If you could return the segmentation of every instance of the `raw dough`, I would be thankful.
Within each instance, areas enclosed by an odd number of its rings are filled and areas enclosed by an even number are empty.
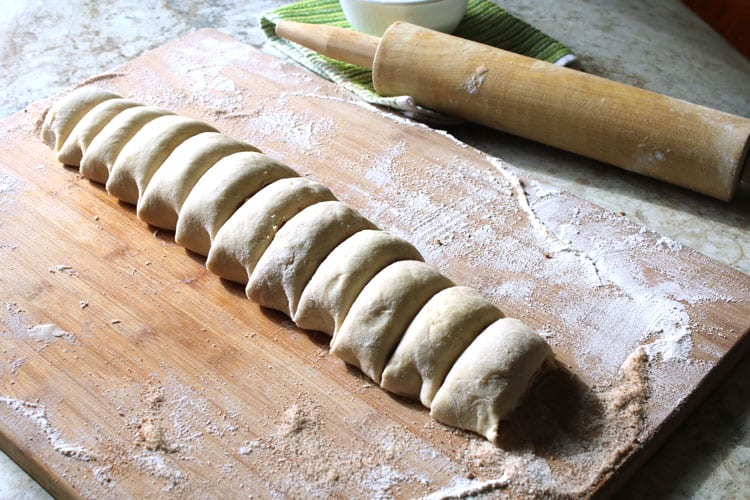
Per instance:
[[[147,123],[158,117],[173,114],[165,109],[148,106],[139,106],[124,110],[113,118],[93,139],[88,147],[84,152],[80,164],[80,173],[85,177],[102,184],[106,184],[110,172],[120,152],[128,141]]]
[[[340,328],[334,335],[331,344],[331,352],[348,363],[359,368],[379,385],[381,378],[381,374],[387,360],[397,345],[409,324],[424,304],[437,292],[453,285],[451,281],[423,262],[411,260],[394,262],[382,270],[364,287],[353,303]]]
[[[250,276],[246,289],[247,296],[260,304],[283,312],[293,318],[301,293],[313,274],[325,257],[340,243],[353,234],[364,229],[375,229],[374,225],[349,206],[339,201],[324,201],[312,205],[302,210],[279,229],[271,243],[261,257]]]
[[[469,288],[458,286],[427,264],[412,245],[377,228],[348,205],[337,200],[324,185],[299,176],[293,170],[256,151],[254,147],[221,134],[207,124],[152,107],[143,106],[100,89],[84,88],[71,93],[47,111],[40,135],[56,151],[61,162],[80,163],[81,175],[105,184],[109,193],[128,203],[137,203],[138,217],[151,224],[176,231],[176,242],[207,257],[207,268],[221,277],[247,284],[246,294],[262,305],[283,311],[299,326],[332,334],[331,352],[361,370],[388,391],[421,400],[439,422],[480,433],[492,441],[496,440],[500,421],[508,417],[535,376],[553,353],[547,343],[519,320],[502,318],[500,310]]]
[[[46,113],[42,126],[40,135],[43,141],[56,152],[60,150],[75,126],[86,113],[98,104],[106,100],[120,97],[120,96],[96,87],[82,87],[71,92],[55,103]]]
[[[473,289],[462,286],[456,286],[440,291],[430,299],[418,313],[407,329],[399,344],[387,364],[382,374],[381,387],[391,392],[414,399],[419,399],[423,405],[429,408],[446,375],[456,360],[484,328],[494,321],[503,317],[502,312]]]
[[[240,152],[226,156],[220,160],[201,177],[187,196],[180,210],[176,227],[175,240],[180,246],[204,256],[208,255],[212,242],[218,231],[231,215],[249,198],[262,188],[281,178],[296,177],[297,173],[291,168],[265,155],[255,152]]]
[[[170,230],[175,230],[179,212],[184,201],[201,176],[223,157],[242,151],[253,151],[258,152],[257,148],[243,142],[232,139],[218,132],[202,132],[187,139],[176,147],[153,175],[138,201],[137,214],[140,219],[154,226]]]
[[[295,177],[276,181],[262,189],[246,201],[226,222],[217,233],[208,255],[207,262],[208,269],[219,276],[240,283],[247,283],[249,277],[259,260],[279,229],[289,219],[306,207],[318,202],[335,200],[334,195],[322,184],[300,177]]]
[[[111,119],[125,109],[140,105],[133,101],[121,98],[112,98],[99,103],[83,116],[73,129],[58,152],[57,160],[65,165],[79,166],[84,152],[94,138]]]
[[[411,244],[384,231],[376,230],[363,230],[351,236],[338,246],[328,255],[315,272],[302,293],[293,320],[301,328],[320,331],[332,335],[340,326],[357,296],[370,279],[387,265],[400,260],[423,260],[422,256]]]
[[[185,140],[201,132],[216,131],[214,128],[205,123],[178,115],[166,115],[155,118],[144,125],[123,147],[111,168],[106,185],[107,192],[125,203],[137,204],[139,198],[144,191],[154,173],[158,169],[173,150]]]
[[[481,333],[461,355],[450,370],[432,402],[431,415],[442,423],[477,432],[493,442],[497,440],[499,421],[506,419],[517,406],[523,394],[546,360],[553,356],[549,345],[530,328],[517,319],[503,318],[493,323]]]

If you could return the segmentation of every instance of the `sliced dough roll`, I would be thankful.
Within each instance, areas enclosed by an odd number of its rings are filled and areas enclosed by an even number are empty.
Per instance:
[[[362,290],[353,303],[340,328],[336,331],[331,343],[331,352],[348,363],[359,368],[374,381],[380,384],[382,370],[412,320],[425,303],[438,292],[453,285],[451,281],[423,262],[408,260],[396,262],[386,267],[372,278]]]
[[[227,138],[205,123],[179,116],[162,109],[142,106],[93,87],[72,92],[48,111],[41,129],[42,139],[54,148],[61,162],[80,163],[81,175],[105,184],[109,193],[128,203],[138,203],[138,216],[157,226],[176,229],[176,241],[187,248],[206,255],[208,269],[221,277],[247,284],[247,295],[261,304],[285,312],[301,327],[332,333],[331,352],[361,370],[388,391],[415,398],[419,397],[437,421],[480,433],[494,442],[500,422],[517,406],[524,391],[552,353],[546,342],[518,320],[498,319],[503,313],[470,289],[458,286],[425,263],[413,246],[380,230],[337,198],[323,185],[298,176],[293,170],[255,151],[252,146]]]
[[[239,207],[259,190],[275,181],[283,178],[296,177],[297,173],[291,168],[261,153],[253,152],[239,152],[227,156],[221,159],[200,178],[188,195],[180,209],[176,229],[175,240],[180,246],[204,256],[208,255],[213,240],[220,228]]]
[[[149,224],[168,230],[174,230],[177,224],[178,214],[186,198],[201,176],[223,157],[242,151],[252,151],[259,152],[258,149],[244,142],[233,139],[218,132],[203,132],[186,139],[173,150],[151,178],[138,201],[137,210],[138,217]]]
[[[200,121],[177,115],[167,115],[155,118],[144,125],[122,148],[110,171],[106,186],[108,193],[116,197],[121,201],[135,205],[156,171],[175,148],[188,138],[203,132],[216,131],[213,127]]]
[[[47,111],[41,129],[41,140],[56,152],[60,150],[75,126],[86,113],[98,104],[106,100],[120,97],[120,96],[96,87],[82,87],[71,92],[59,100]]]
[[[545,340],[518,319],[502,318],[493,323],[480,334],[461,355],[448,373],[443,384],[432,401],[431,414],[436,420],[446,424],[477,432],[493,442],[497,440],[499,421],[506,419],[517,406],[523,394],[546,360],[552,359],[552,352]]]
[[[384,231],[376,230],[363,230],[346,239],[329,254],[315,272],[302,293],[293,320],[299,327],[324,332],[331,335],[339,328],[354,301],[362,289],[372,277],[389,264],[401,260],[423,260],[422,256],[411,244]]]
[[[339,201],[324,201],[310,206],[302,210],[279,229],[271,243],[261,257],[250,276],[246,290],[247,296],[260,304],[283,312],[293,318],[301,293],[313,274],[325,257],[339,244],[353,234],[364,229],[376,229],[373,224],[348,205]]]
[[[138,106],[126,109],[115,116],[93,139],[84,152],[80,164],[80,173],[85,177],[102,184],[107,182],[111,170],[119,154],[127,142],[147,123],[161,116],[174,115],[169,110],[150,106]]]
[[[263,188],[245,202],[225,223],[217,233],[209,252],[206,265],[210,271],[223,278],[246,284],[257,263],[273,239],[277,231],[291,218],[306,207],[318,202],[335,200],[334,196],[326,186],[302,177],[294,177],[276,181]]]
[[[58,161],[66,165],[79,166],[84,152],[94,138],[105,126],[112,119],[123,110],[140,105],[134,101],[121,98],[112,98],[97,104],[80,119],[71,132],[58,152],[57,157]]]
[[[425,304],[408,327],[405,333],[382,373],[381,387],[391,392],[414,399],[419,399],[423,405],[429,408],[435,395],[455,361],[477,336],[483,330],[494,321],[503,317],[502,312],[473,289],[463,286],[455,286],[440,291]]]

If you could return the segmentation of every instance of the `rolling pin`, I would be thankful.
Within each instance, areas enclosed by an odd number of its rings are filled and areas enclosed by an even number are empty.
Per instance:
[[[750,183],[750,120],[631,86],[400,21],[391,25],[380,38],[346,29],[320,25],[281,21],[275,26],[278,35],[335,59],[373,69],[374,90],[384,96],[409,95],[422,106],[645,175],[726,201],[731,201],[741,179]]]

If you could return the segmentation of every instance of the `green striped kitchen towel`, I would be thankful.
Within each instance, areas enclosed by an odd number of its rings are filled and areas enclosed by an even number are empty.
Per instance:
[[[349,24],[345,17],[338,0],[304,0],[276,9],[262,16],[260,22],[271,46],[319,75],[336,83],[349,90],[369,103],[399,110],[410,117],[427,121],[441,121],[440,116],[428,110],[418,107],[411,96],[382,97],[376,93],[373,86],[371,70],[355,65],[331,59],[295,43],[278,37],[275,33],[275,24],[281,20],[330,25],[349,28]],[[454,34],[458,36],[560,65],[569,65],[577,59],[569,48],[530,25],[512,15],[489,0],[469,0],[466,13]]]

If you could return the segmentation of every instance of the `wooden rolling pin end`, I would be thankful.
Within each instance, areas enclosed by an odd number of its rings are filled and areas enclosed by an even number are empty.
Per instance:
[[[297,43],[336,60],[352,63],[367,68],[371,68],[380,39],[374,36],[354,31],[326,25],[309,24],[290,21],[279,21],[276,25],[275,31],[278,36]]]
[[[750,120],[574,70],[402,22],[395,22],[383,35],[373,63],[373,80],[376,91],[383,96],[410,95],[421,105],[497,129],[728,201],[733,197],[742,176],[749,178],[746,158],[750,131]]]

